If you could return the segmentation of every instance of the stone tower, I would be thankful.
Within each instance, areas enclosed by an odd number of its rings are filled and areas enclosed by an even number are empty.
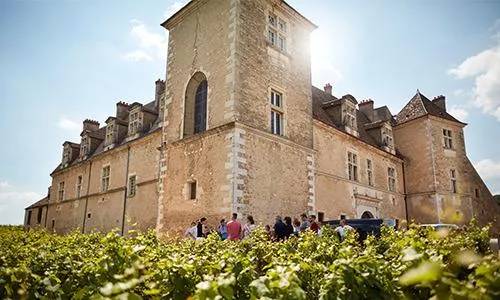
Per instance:
[[[396,116],[397,125],[394,132],[398,150],[405,156],[405,175],[409,213],[409,217],[419,223],[466,223],[474,216],[484,224],[493,220],[499,209],[493,202],[491,194],[469,160],[466,153],[463,129],[467,124],[460,122],[446,111],[445,96],[438,96],[431,101],[418,91],[415,95],[401,111]]]
[[[162,24],[169,32],[164,126],[161,152],[158,230],[178,230],[202,215],[213,219],[228,218],[233,211],[243,216],[251,213],[259,221],[271,222],[276,214],[294,215],[314,209],[313,138],[309,36],[315,26],[282,0],[241,1],[237,0],[193,0]]]

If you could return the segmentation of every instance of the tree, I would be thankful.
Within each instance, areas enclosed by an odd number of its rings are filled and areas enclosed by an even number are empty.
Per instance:
[[[500,205],[500,194],[496,194],[498,195],[494,195],[493,198],[498,205]]]

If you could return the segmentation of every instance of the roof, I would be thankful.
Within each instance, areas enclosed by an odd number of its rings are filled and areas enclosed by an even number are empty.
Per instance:
[[[343,125],[329,116],[323,108],[340,104],[341,100],[334,96],[329,94],[318,88],[312,86],[313,117],[313,118],[322,122],[330,126],[338,129],[345,132],[343,129]],[[366,130],[364,125],[371,124],[370,120],[360,111],[356,110],[357,115],[356,116],[358,131],[359,135],[359,139],[375,147],[379,148],[378,144]]]
[[[99,144],[93,152],[89,154],[87,159],[83,161],[77,158],[72,161],[65,167],[60,163],[51,173],[51,175],[65,169],[79,164],[88,160],[105,152],[105,146],[104,146],[106,131],[107,126],[104,126],[95,131],[92,131],[87,133],[89,137],[95,138],[100,141]],[[140,139],[156,131],[161,128],[162,122],[161,118],[157,117],[155,121],[154,121],[149,128],[146,127],[144,132],[140,132],[138,137],[132,140],[125,138],[114,145],[113,149],[126,144]],[[145,110],[155,115],[159,115],[157,111],[151,111],[156,108],[155,101],[152,101],[142,106],[142,110],[147,109]],[[117,122],[125,125],[128,124],[126,121],[120,119],[116,119]]]
[[[412,120],[426,115],[430,115],[445,119],[451,121],[466,125],[466,123],[461,122],[448,113],[443,109],[430,100],[422,94],[417,90],[416,94],[412,98],[400,112],[395,116],[396,122],[399,125],[408,122]]]
[[[48,205],[48,197],[45,197],[40,200],[25,208],[26,209],[30,209],[39,207]]]

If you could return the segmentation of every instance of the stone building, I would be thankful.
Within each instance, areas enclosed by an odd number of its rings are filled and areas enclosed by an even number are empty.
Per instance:
[[[93,121],[85,120],[80,144],[65,142],[62,162],[52,174],[51,196],[43,204],[46,209],[45,226],[63,233],[78,227],[85,233],[93,229],[107,231],[117,226],[124,233],[130,224],[137,223],[140,229],[155,228],[160,232],[180,232],[192,221],[204,215],[212,224],[236,211],[243,218],[250,213],[259,222],[270,224],[277,214],[295,216],[305,212],[316,214],[321,219],[378,217],[429,223],[468,221],[474,214],[487,223],[498,210],[490,194],[466,156],[461,123],[446,112],[444,96],[431,101],[419,93],[397,114],[393,115],[386,106],[375,108],[372,100],[359,101],[352,95],[335,96],[329,83],[322,90],[311,86],[309,39],[315,25],[282,0],[193,0],[162,24],[169,32],[166,82],[157,81],[155,101],[145,105],[117,103],[117,116],[108,118],[104,127]],[[35,211],[37,206],[26,208],[26,218]]]

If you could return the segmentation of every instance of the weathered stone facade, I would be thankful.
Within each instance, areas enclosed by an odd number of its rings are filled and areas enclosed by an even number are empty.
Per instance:
[[[84,232],[117,228],[124,234],[133,222],[140,229],[156,228],[159,233],[180,233],[193,221],[205,215],[212,225],[236,211],[243,218],[251,213],[258,223],[270,224],[277,214],[295,216],[305,212],[316,214],[322,219],[374,217],[396,219],[403,223],[410,218],[422,223],[451,222],[462,224],[475,215],[483,223],[491,221],[498,208],[492,201],[491,195],[467,158],[463,138],[463,124],[447,113],[443,96],[431,101],[419,93],[394,117],[386,106],[375,108],[372,100],[358,102],[353,95],[334,97],[330,84],[321,90],[311,86],[309,35],[315,26],[282,0],[193,0],[162,24],[169,32],[166,82],[157,81],[154,102],[145,105],[118,103],[116,116],[108,118],[104,127],[91,120],[85,120],[80,144],[65,142],[61,165],[52,173],[53,180],[49,198],[26,209],[26,222],[38,220],[38,210],[45,215],[37,222],[62,234],[78,228]],[[451,137],[453,145],[449,150],[443,147],[443,128]],[[451,169],[456,190],[450,190]]]

